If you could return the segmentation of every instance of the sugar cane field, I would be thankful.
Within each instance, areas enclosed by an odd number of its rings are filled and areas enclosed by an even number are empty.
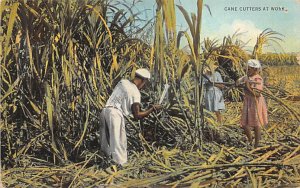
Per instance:
[[[300,187],[300,77],[299,54],[287,53],[273,53],[265,51],[265,46],[271,41],[278,43],[284,41],[283,35],[267,27],[254,39],[256,43],[250,50],[245,50],[245,43],[238,38],[238,33],[226,36],[218,40],[202,37],[201,24],[204,18],[202,12],[212,10],[201,0],[197,0],[197,12],[190,15],[184,6],[176,4],[174,0],[156,0],[153,18],[142,21],[140,14],[132,11],[139,1],[129,4],[122,1],[93,0],[67,1],[39,0],[34,1],[18,0],[2,0],[0,9],[1,21],[0,35],[1,67],[0,123],[1,137],[1,169],[0,186],[7,187]],[[128,147],[128,163],[123,166],[115,165],[100,149],[99,139],[100,114],[115,86],[123,78],[132,79],[136,70],[143,67],[150,70],[151,78],[145,89],[141,91],[142,109],[158,102],[166,84],[170,85],[161,110],[155,111],[142,120],[136,120],[130,116],[126,117],[126,127]],[[264,91],[259,91],[266,101],[269,123],[262,127],[262,137],[258,147],[249,146],[240,122],[243,103],[243,88],[230,84],[223,91],[226,108],[222,113],[223,123],[218,122],[216,115],[204,108],[203,69],[217,63],[219,71],[225,83],[233,83],[240,77],[246,74],[246,62],[250,59],[258,59],[263,64],[261,74],[265,81]],[[188,26],[188,30],[177,30],[175,10],[183,16]],[[180,44],[183,40],[187,41],[187,46],[183,48]]]

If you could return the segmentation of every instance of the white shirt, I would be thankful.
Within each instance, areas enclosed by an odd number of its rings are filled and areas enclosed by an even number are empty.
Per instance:
[[[133,103],[140,103],[141,101],[141,96],[140,92],[135,84],[128,80],[127,80],[124,79],[120,81],[114,89],[105,106],[107,107],[111,106],[116,108],[120,110],[123,114],[127,116],[132,114],[132,112],[131,107]]]

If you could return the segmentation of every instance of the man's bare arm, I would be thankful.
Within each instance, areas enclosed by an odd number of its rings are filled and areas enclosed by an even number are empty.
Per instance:
[[[155,110],[157,110],[161,109],[161,106],[156,104],[151,106],[151,107],[144,111],[141,111],[140,103],[133,103],[131,107],[132,112],[135,119],[141,119],[147,116],[152,112]]]

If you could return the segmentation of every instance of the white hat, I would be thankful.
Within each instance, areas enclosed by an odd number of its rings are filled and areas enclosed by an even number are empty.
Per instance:
[[[250,59],[247,61],[247,65],[250,67],[257,68],[261,68],[261,65],[259,61],[255,59]]]
[[[150,79],[151,75],[150,77],[150,73],[147,69],[143,68],[139,68],[141,69],[137,69],[135,73],[135,75],[137,75],[141,77],[146,79]]]

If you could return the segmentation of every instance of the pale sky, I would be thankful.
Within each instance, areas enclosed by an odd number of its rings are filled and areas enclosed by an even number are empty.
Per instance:
[[[219,0],[204,0],[204,4],[207,4],[210,8],[212,16],[209,13],[208,9],[204,7],[203,12],[201,39],[202,41],[206,37],[222,41],[224,36],[232,35],[235,31],[239,30],[242,34],[240,39],[244,41],[244,42],[249,41],[248,48],[252,49],[256,41],[257,36],[265,29],[269,28],[284,35],[283,40],[285,41],[281,42],[282,50],[275,44],[264,51],[281,52],[300,52],[300,0]],[[153,16],[156,7],[155,0],[140,0],[143,2],[138,4],[139,9],[150,9],[146,11],[147,18],[151,18]],[[197,0],[175,0],[175,4],[183,6],[188,12],[197,12]],[[179,9],[176,6],[177,30],[186,30],[188,27]],[[276,10],[271,7],[278,7]]]

